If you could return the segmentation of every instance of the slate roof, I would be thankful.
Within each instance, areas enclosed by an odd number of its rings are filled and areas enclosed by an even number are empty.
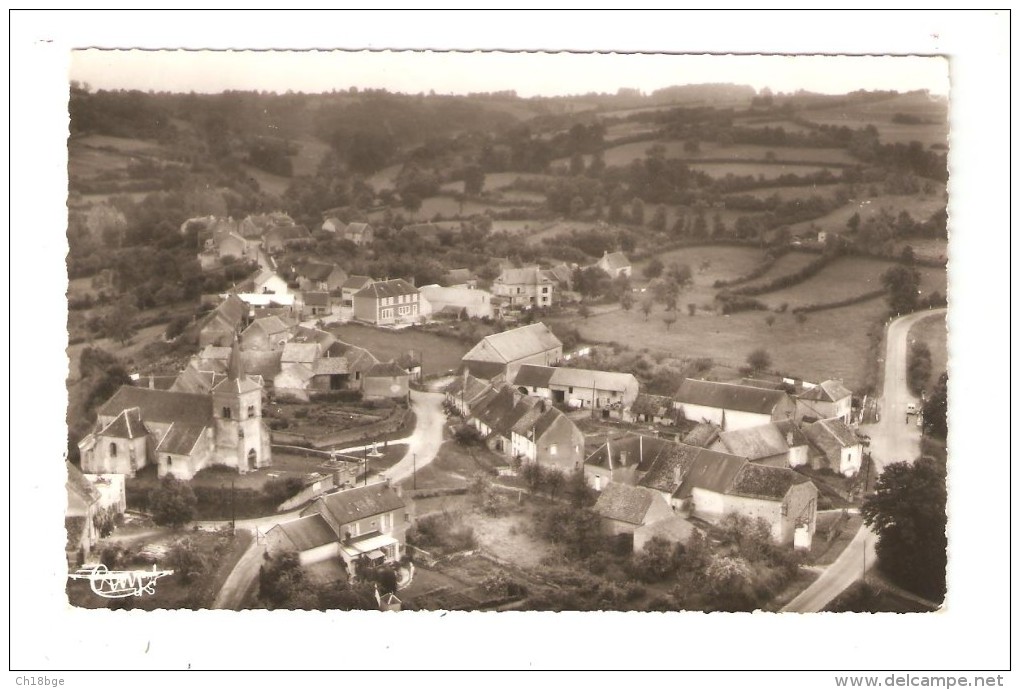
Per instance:
[[[203,426],[173,423],[156,447],[156,453],[161,453],[181,455],[190,455],[201,436],[207,427]]]
[[[321,497],[317,503],[322,510],[327,511],[341,525],[364,518],[402,508],[406,505],[402,498],[391,488],[386,484],[380,483],[346,490]]]
[[[226,323],[235,325],[241,322],[248,312],[248,306],[236,294],[231,294],[210,313],[207,323],[217,318],[221,319]]]
[[[325,519],[318,513],[278,524],[274,529],[278,529],[291,541],[298,552],[309,550],[329,543],[338,541],[338,537]]]
[[[303,293],[304,305],[311,307],[329,307],[329,293],[320,291],[311,291]]]
[[[642,525],[645,517],[653,501],[661,498],[652,491],[644,487],[632,486],[616,482],[611,482],[603,490],[594,507],[594,512],[603,518],[624,522],[635,525]]]
[[[562,348],[562,344],[559,340],[544,323],[535,323],[488,336],[462,357],[466,361],[472,360],[476,361],[475,356],[482,356],[486,349],[483,344],[488,346],[504,363],[512,362],[557,348]],[[486,358],[479,361],[491,361]]]
[[[801,399],[809,401],[836,402],[852,395],[851,391],[846,388],[840,381],[832,380],[827,380],[797,396]]]
[[[501,421],[511,413],[516,403],[513,390],[508,387],[503,387],[492,396],[484,399],[472,410],[472,416],[494,430],[502,431]]]
[[[535,439],[541,438],[550,427],[561,418],[567,419],[568,423],[570,420],[562,412],[554,407],[550,407],[535,423]]]
[[[355,293],[354,297],[379,299],[389,297],[418,294],[418,289],[405,280],[401,279],[392,279],[392,280],[372,282]]]
[[[727,492],[728,494],[776,500],[782,499],[792,486],[810,481],[806,477],[788,468],[783,468],[747,463],[738,472]]]
[[[409,376],[408,372],[392,361],[374,364],[365,371],[363,375],[366,377],[394,377]]]
[[[351,372],[349,362],[346,357],[341,356],[339,357],[322,357],[316,360],[312,367],[313,375],[333,375],[348,374]]]
[[[513,382],[514,386],[523,386],[541,388],[548,388],[553,372],[553,367],[525,364],[520,367]]]
[[[684,379],[675,397],[678,402],[696,405],[760,414],[770,414],[778,404],[788,397],[784,391],[758,388],[729,383],[714,382],[701,380]]]
[[[109,424],[99,432],[99,435],[122,439],[134,439],[148,435],[148,431],[144,425],[138,408],[132,408],[124,410]]]
[[[212,419],[212,401],[208,395],[195,394],[171,391],[153,390],[123,384],[108,401],[97,410],[99,416],[115,416],[125,409],[139,408],[142,419],[151,422],[163,423],[176,422],[203,425],[210,423]]]
[[[685,498],[689,496],[695,487],[723,493],[744,463],[748,462],[744,458],[683,444],[675,444],[675,447],[660,455],[642,479],[639,485]]]

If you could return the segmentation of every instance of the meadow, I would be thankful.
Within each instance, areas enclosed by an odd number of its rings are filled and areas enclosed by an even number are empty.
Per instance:
[[[775,179],[783,175],[793,175],[804,176],[816,174],[826,170],[838,178],[842,169],[822,166],[780,163],[744,162],[722,163],[711,163],[693,162],[689,164],[692,169],[699,170],[714,178],[722,178],[728,175],[739,176],[752,176],[756,178]]]
[[[847,230],[847,223],[854,213],[858,213],[862,222],[871,217],[880,214],[883,210],[895,217],[904,210],[916,221],[926,221],[937,211],[948,203],[945,191],[939,191],[933,194],[891,195],[869,196],[851,200],[845,205],[822,217],[788,226],[789,232],[793,235],[809,232],[814,228],[839,233]]]
[[[910,342],[919,341],[927,344],[932,355],[932,372],[925,390],[931,391],[942,373],[947,370],[948,357],[947,344],[948,337],[945,313],[933,315],[918,322],[911,329],[909,335]]]
[[[424,375],[441,374],[460,367],[462,356],[474,345],[449,337],[444,337],[414,329],[392,330],[380,329],[351,323],[342,325],[330,326],[329,330],[343,341],[366,349],[381,361],[392,360],[412,350],[422,355],[422,366]]]
[[[907,143],[914,140],[919,141],[926,147],[936,144],[946,145],[949,132],[948,121],[948,103],[943,99],[933,99],[920,92],[897,95],[892,98],[837,107],[803,111],[802,117],[816,123],[856,128],[871,124],[877,128],[881,143]],[[898,113],[919,117],[923,122],[919,124],[894,123],[891,119]]]

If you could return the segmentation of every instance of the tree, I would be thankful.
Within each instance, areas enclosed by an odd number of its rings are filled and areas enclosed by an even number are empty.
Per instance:
[[[920,281],[920,275],[917,270],[901,265],[897,265],[887,270],[882,276],[882,282],[887,292],[887,299],[891,312],[895,314],[901,314],[908,313],[914,310],[917,304]]]
[[[683,549],[681,545],[672,543],[661,537],[655,536],[648,541],[634,559],[634,571],[636,576],[646,582],[656,582],[664,580],[676,573]]]
[[[620,297],[619,301],[621,306],[624,310],[629,312],[633,306],[635,299],[631,292],[624,292]]]
[[[660,232],[665,230],[667,221],[666,214],[666,208],[662,205],[657,206],[649,225],[650,229]]]
[[[669,331],[671,327],[677,320],[677,313],[674,311],[668,311],[663,317],[663,321],[666,327],[666,330]]]
[[[125,297],[104,319],[104,325],[108,336],[123,345],[131,339],[135,332],[135,319],[138,314],[138,309],[131,298]]]
[[[583,469],[579,468],[568,474],[565,490],[570,500],[571,504],[574,508],[582,508],[594,505],[596,498],[595,491],[588,482],[584,474]]]
[[[149,507],[154,522],[158,525],[164,525],[175,529],[179,528],[193,519],[197,501],[194,493],[190,485],[178,479],[173,474],[166,474],[160,482],[159,486],[151,492],[149,500]]]
[[[662,275],[664,268],[663,262],[657,257],[653,257],[644,268],[644,273],[645,277],[651,280],[659,277]]]
[[[653,309],[654,305],[653,299],[650,296],[641,301],[641,311],[643,312],[646,322]]]
[[[585,170],[584,159],[581,153],[578,152],[572,155],[570,159],[569,166],[570,174],[574,176],[582,174]]]
[[[908,353],[907,374],[907,386],[914,395],[920,395],[927,385],[932,373],[931,351],[926,343],[919,341],[912,344]]]
[[[202,575],[208,566],[207,560],[195,546],[190,539],[183,539],[172,546],[169,555],[169,560],[175,574],[180,578],[183,583],[189,584]]]
[[[861,509],[865,523],[879,534],[876,549],[879,566],[894,582],[922,596],[941,603],[946,591],[947,538],[946,533],[946,469],[932,458],[922,458],[913,463],[899,462],[887,466],[878,480],[875,493],[867,497]]]
[[[746,360],[753,374],[758,374],[766,370],[770,367],[772,362],[771,357],[767,351],[763,348],[757,348],[748,355]]]
[[[464,191],[467,196],[476,196],[480,195],[483,189],[485,180],[485,174],[483,170],[480,166],[474,165],[466,168],[464,172]]]
[[[631,204],[630,218],[632,223],[636,225],[644,225],[645,219],[645,211],[644,202],[639,198],[634,198]]]
[[[546,475],[546,479],[545,483],[551,499],[555,499],[556,493],[566,485],[567,479],[563,472],[555,469],[548,469]]]
[[[282,608],[297,608],[294,601],[304,599],[311,589],[301,565],[299,555],[294,551],[285,551],[273,557],[266,556],[266,560],[259,571],[259,598],[269,609]]]
[[[947,436],[947,399],[948,377],[947,372],[943,372],[939,378],[931,394],[924,403],[923,410],[923,427],[926,434],[945,440]]]

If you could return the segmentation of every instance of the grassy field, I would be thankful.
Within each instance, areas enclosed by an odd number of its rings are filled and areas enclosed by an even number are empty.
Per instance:
[[[860,103],[849,107],[845,106],[814,110],[802,111],[802,117],[815,123],[855,127],[871,124],[877,128],[882,143],[906,143],[913,140],[919,141],[926,147],[932,144],[947,144],[948,126],[948,106],[945,100],[930,99],[922,93],[910,93],[879,101]],[[892,117],[898,113],[913,115],[925,120],[926,124],[900,124],[892,122]]]
[[[937,211],[946,204],[947,198],[945,192],[928,195],[921,194],[906,196],[883,195],[852,200],[847,204],[822,217],[789,226],[789,232],[794,235],[809,231],[813,225],[819,229],[839,233],[847,230],[847,222],[855,212],[859,214],[862,222],[871,217],[876,216],[884,210],[896,217],[902,211],[907,211],[915,221],[926,221]]]
[[[421,207],[417,212],[408,214],[409,217],[424,221],[430,220],[437,215],[445,217],[468,216],[484,213],[490,206],[470,200],[460,202],[449,196],[434,196],[424,200]]]
[[[298,153],[292,157],[293,171],[294,176],[313,175],[315,174],[322,159],[330,150],[330,146],[324,142],[310,135],[304,135],[296,139],[295,143],[300,147]]]
[[[773,370],[814,381],[841,377],[852,390],[864,385],[868,369],[868,327],[887,312],[884,300],[876,299],[864,303],[810,314],[804,323],[798,323],[792,314],[773,314],[775,320],[771,328],[766,321],[768,314],[761,312],[743,312],[727,316],[702,313],[692,318],[682,311],[677,322],[668,330],[663,322],[663,307],[657,304],[648,321],[637,308],[628,312],[621,310],[571,321],[586,341],[623,343],[636,350],[645,349],[675,357],[706,357],[732,370],[744,365],[748,354],[761,346],[772,356]],[[688,301],[686,295],[681,295],[681,305]]]
[[[779,257],[770,269],[760,277],[746,284],[749,285],[756,285],[768,282],[778,277],[790,274],[799,270],[811,262],[818,258],[817,254],[803,252],[791,251]]]
[[[786,147],[745,144],[723,145],[713,142],[702,142],[698,152],[688,152],[684,150],[685,142],[677,140],[654,140],[628,143],[606,149],[604,153],[604,158],[607,165],[626,165],[636,158],[644,158],[651,147],[655,145],[664,146],[667,158],[681,158],[693,161],[700,159],[723,159],[738,162],[750,161],[764,162],[768,153],[773,153],[777,161],[792,161],[817,163],[852,164],[858,163],[846,150],[834,148]],[[569,159],[559,159],[553,162],[554,166],[569,164]],[[586,157],[586,163],[590,162],[590,157]]]
[[[947,362],[948,358],[947,349],[947,327],[945,314],[937,314],[917,322],[911,329],[909,335],[910,342],[919,341],[927,343],[932,355],[932,374],[924,390],[932,391],[941,373],[947,370]]]
[[[505,232],[511,235],[521,235],[528,236],[528,240],[532,240],[531,236],[540,233],[553,224],[547,221],[525,220],[494,220],[492,224],[492,233]]]
[[[246,164],[243,168],[246,174],[257,182],[261,190],[277,196],[281,196],[290,184],[291,178],[281,176],[273,174]]]
[[[826,198],[832,198],[843,185],[838,184],[783,187],[770,187],[731,193],[725,196],[750,196],[760,199],[767,199],[774,195],[784,201],[795,199],[802,199],[814,196]]]
[[[406,329],[398,331],[385,330],[351,323],[350,324],[330,326],[329,329],[343,341],[365,348],[382,361],[394,359],[412,349],[423,356],[423,370],[425,375],[436,374],[459,368],[462,356],[474,345],[454,339],[412,329]]]
[[[696,163],[691,163],[690,167],[703,172],[714,178],[722,178],[728,175],[761,177],[765,179],[775,179],[783,175],[791,174],[801,176],[812,175],[827,169],[835,176],[839,177],[841,170],[837,168],[828,168],[821,166],[775,163],[776,164],[751,162],[719,163]]]
[[[749,272],[765,257],[761,250],[749,247],[727,246],[704,246],[671,250],[656,256],[667,266],[675,262],[688,264],[693,272],[694,286],[681,294],[681,303],[697,302],[714,299],[716,290],[712,286],[716,280],[736,278]],[[634,263],[632,280],[635,285],[642,286],[648,282],[644,275],[644,270],[652,258],[648,258]]]
[[[899,254],[905,246],[910,246],[914,253],[915,257],[944,261],[948,254],[948,244],[946,240],[942,239],[933,239],[912,238],[895,243],[894,254]]]
[[[657,129],[656,125],[650,123],[636,122],[623,122],[625,123],[614,124],[607,128],[604,137],[604,141],[611,142],[624,137],[652,133]]]
[[[774,129],[782,127],[786,132],[793,133],[803,133],[812,131],[810,128],[798,123],[788,120],[745,121],[741,120],[737,120],[733,123],[738,127],[757,128],[763,128],[768,127]]]
[[[895,264],[891,262],[861,257],[846,257],[834,261],[818,274],[800,283],[783,289],[758,296],[761,301],[773,308],[785,303],[792,307],[809,304],[832,302],[882,288],[881,275]],[[946,273],[943,269],[920,267],[921,291],[926,295],[935,289],[945,294],[946,284]]]

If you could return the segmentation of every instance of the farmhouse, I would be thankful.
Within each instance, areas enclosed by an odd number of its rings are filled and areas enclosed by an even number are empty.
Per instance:
[[[269,537],[270,551],[281,548],[298,550],[303,562],[315,562],[338,556],[353,575],[356,571],[356,563],[362,556],[375,564],[399,561],[403,553],[406,532],[411,523],[409,508],[401,496],[386,482],[346,490],[320,497],[301,512],[301,524],[284,530],[280,534]]]
[[[341,304],[345,307],[353,307],[353,298],[356,293],[375,281],[368,276],[350,275],[341,287]]]
[[[420,295],[418,289],[403,279],[372,282],[353,295],[354,319],[380,325],[390,325],[418,321],[421,311]]]
[[[854,431],[847,427],[841,419],[826,419],[809,424],[804,427],[804,433],[819,450],[820,454],[811,465],[816,469],[828,469],[848,477],[854,475],[860,470],[863,456],[863,444]]]
[[[807,422],[811,422],[821,419],[839,419],[845,424],[851,424],[852,406],[852,393],[840,381],[828,380],[796,396],[797,418]]]
[[[606,418],[614,410],[619,414],[631,407],[638,395],[640,384],[632,374],[564,367],[554,367],[526,364],[520,367],[512,383],[523,393],[537,395],[574,408],[593,408],[601,410]]]
[[[554,364],[562,358],[562,342],[542,323],[535,323],[488,336],[463,356],[462,360],[469,373],[477,377],[490,380],[498,376],[503,376],[505,380],[512,381],[523,364],[536,364],[546,366]]]
[[[726,431],[762,425],[774,421],[783,421],[793,418],[796,412],[796,403],[785,391],[759,388],[735,384],[689,379],[685,379],[674,397],[674,407],[689,421],[714,423]]]
[[[741,457],[680,444],[676,448],[660,456],[642,479],[639,485],[659,491],[679,513],[715,523],[730,514],[738,514],[753,519],[762,518],[769,524],[772,538],[779,543],[808,547],[815,530],[818,490],[807,478],[790,469],[755,464]]]
[[[632,271],[632,267],[630,262],[622,252],[615,252],[611,253],[604,251],[603,257],[598,260],[594,265],[609,275],[613,279],[623,276],[630,278]]]
[[[319,291],[324,292],[339,291],[348,278],[346,272],[335,264],[330,264],[314,262],[308,262],[295,268],[294,273],[301,291]]]
[[[777,467],[799,467],[808,464],[809,458],[817,455],[807,437],[793,421],[784,421],[721,432],[711,448],[719,451],[746,458],[755,463]]]
[[[235,295],[228,295],[210,314],[205,317],[199,332],[199,346],[203,347],[208,345],[229,346],[245,324],[249,309],[248,305]]]
[[[389,398],[398,399],[406,399],[409,394],[409,382],[410,376],[408,372],[393,361],[382,363],[376,363],[365,370],[362,377],[362,385],[363,397],[368,400]]]
[[[472,376],[464,369],[462,376],[456,378],[446,389],[446,402],[459,413],[462,417],[466,417],[470,414],[470,410],[486,392],[492,390],[491,384],[487,381]]]
[[[271,316],[254,320],[240,335],[240,342],[243,350],[260,350],[264,351],[281,349],[292,336],[291,331],[292,324],[276,316]]]
[[[226,376],[214,386],[208,395],[121,386],[113,397],[97,410],[97,421],[93,431],[79,442],[83,471],[94,474],[123,474],[131,476],[150,464],[156,464],[159,478],[170,473],[182,479],[189,479],[201,469],[216,464],[233,467],[242,472],[271,465],[270,434],[261,417],[263,386],[246,374],[240,354],[239,344],[235,341],[228,364]]]
[[[628,434],[620,438],[608,439],[586,458],[584,468],[586,479],[596,490],[600,490],[612,483],[620,483],[635,486],[659,456],[673,448],[676,444],[672,441],[655,436],[647,436],[639,434]]]
[[[260,294],[272,294],[285,295],[291,292],[285,280],[274,272],[269,270],[263,270],[253,281],[253,292]]]
[[[492,291],[494,295],[508,298],[510,309],[518,309],[536,307],[549,307],[552,303],[554,283],[537,265],[520,268],[509,268],[504,270],[492,284]]]
[[[323,291],[309,291],[301,293],[301,313],[303,318],[314,318],[318,316],[323,316],[328,315],[332,312],[330,293]]]
[[[600,517],[606,532],[611,535],[626,534],[633,534],[636,529],[673,517],[673,512],[669,504],[659,492],[638,486],[631,486],[619,483],[611,483],[602,492],[592,510]]]

